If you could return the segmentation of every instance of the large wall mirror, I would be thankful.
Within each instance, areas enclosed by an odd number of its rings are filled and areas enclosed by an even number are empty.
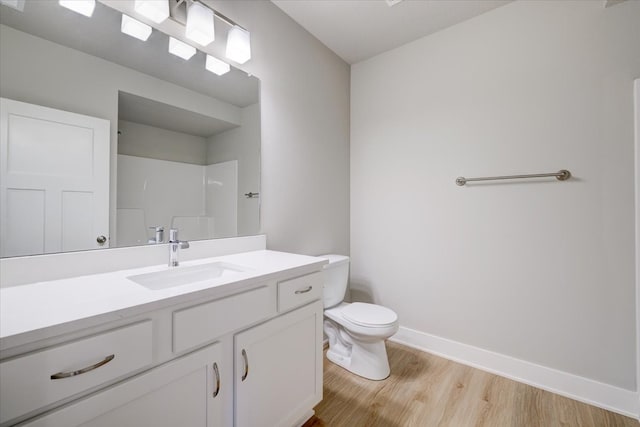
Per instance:
[[[155,29],[145,43],[120,32],[122,13],[98,1],[90,19],[59,6],[57,1],[24,1],[22,11],[0,4],[0,87],[1,145],[0,256],[5,257],[164,243],[170,228],[177,228],[183,241],[259,234],[260,152],[259,79],[235,68],[220,77],[205,69],[205,53],[199,52],[188,61],[168,53],[169,36]],[[226,35],[216,33],[217,39],[224,41]]]

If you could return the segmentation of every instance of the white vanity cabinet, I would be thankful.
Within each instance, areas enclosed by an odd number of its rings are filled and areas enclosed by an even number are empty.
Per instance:
[[[293,427],[301,424],[313,414],[313,408],[322,398],[322,286],[321,263],[304,257],[305,264],[239,284],[232,283],[177,299],[170,299],[162,305],[134,312],[129,316],[118,314],[117,319],[78,328],[64,334],[50,335],[45,339],[13,349],[4,347],[0,364],[0,426],[61,427],[84,426],[99,427],[116,426],[261,427]],[[267,251],[264,257],[282,257]]]
[[[166,427],[184,426],[195,427],[222,426],[223,397],[220,393],[220,363],[222,356],[220,344],[215,344],[176,359],[79,401],[28,422],[23,426],[36,427],[67,427],[71,426],[96,427],[139,427],[143,426]]]
[[[235,335],[234,341],[235,359],[235,427],[290,427],[302,423],[311,415],[310,411],[322,398],[322,304],[320,300]]]

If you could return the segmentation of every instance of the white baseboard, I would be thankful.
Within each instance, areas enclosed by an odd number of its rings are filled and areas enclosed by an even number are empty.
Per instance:
[[[399,331],[389,340],[405,345],[479,369],[583,402],[631,417],[638,419],[640,415],[639,396],[637,392],[624,389],[575,375],[469,345],[450,340],[400,326]]]

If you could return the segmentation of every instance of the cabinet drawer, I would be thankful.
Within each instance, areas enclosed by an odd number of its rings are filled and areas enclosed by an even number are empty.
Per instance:
[[[275,283],[270,286],[266,286],[196,306],[180,310],[173,313],[173,350],[176,354],[213,340],[229,332],[239,329],[276,314],[276,298]]]
[[[172,361],[126,380],[39,417],[20,426],[27,427],[69,427],[73,426],[94,427],[171,427],[180,426],[189,427],[222,426],[223,393],[216,382],[217,374],[224,369],[220,363],[223,351],[218,343],[203,349]]]
[[[288,310],[305,304],[314,300],[322,298],[323,279],[321,271],[296,278],[284,281],[278,283],[278,311],[283,312]]]
[[[73,395],[95,387],[152,364],[152,321],[146,321],[19,357],[0,363],[0,424]]]

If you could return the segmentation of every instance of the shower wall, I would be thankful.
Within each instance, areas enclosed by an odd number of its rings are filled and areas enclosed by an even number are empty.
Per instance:
[[[148,227],[161,226],[165,228],[165,243],[168,236],[168,228],[178,228],[181,240],[194,240],[234,236],[237,232],[237,161],[232,161],[204,166],[185,163],[123,155],[118,155],[117,221],[116,225],[118,246],[145,245],[155,232]]]

